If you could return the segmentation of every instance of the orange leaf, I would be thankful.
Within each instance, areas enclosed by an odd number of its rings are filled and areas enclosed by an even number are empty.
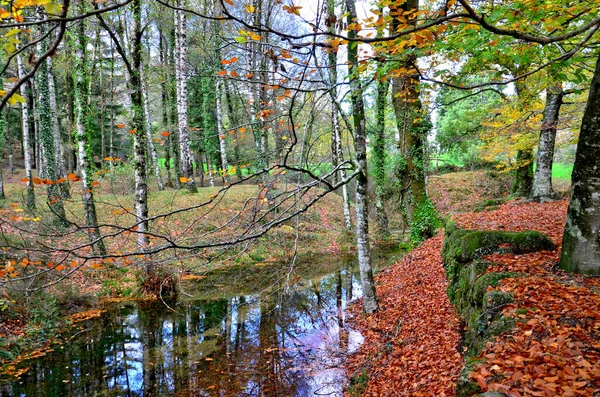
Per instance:
[[[116,127],[120,129],[120,128],[124,128],[125,126],[126,125],[122,123],[118,123],[117,125],[116,123]]]
[[[183,177],[179,177],[179,181],[182,183],[186,183],[190,180],[187,178]]]
[[[100,184],[101,183],[97,181],[93,181],[91,184],[91,186],[99,186]]]
[[[161,132],[161,134],[163,137],[167,137],[170,136],[170,132],[166,131],[162,131],[164,132]]]
[[[219,76],[223,76],[227,74],[227,71],[223,70],[220,71],[216,74]]]
[[[238,77],[238,73],[234,72],[236,71],[231,71],[233,72],[230,72],[231,77]]]
[[[20,180],[20,181],[24,183],[27,183],[31,180],[28,178],[24,178]]]
[[[75,181],[77,178],[76,174],[72,173],[68,175],[67,178],[72,181]]]

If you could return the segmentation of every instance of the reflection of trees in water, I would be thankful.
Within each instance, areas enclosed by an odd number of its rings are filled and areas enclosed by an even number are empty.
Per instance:
[[[63,351],[32,362],[33,367],[20,382],[0,389],[0,397],[15,395],[97,396],[145,396],[217,394],[227,396],[300,396],[312,394],[319,380],[315,376],[328,365],[335,366],[348,348],[348,333],[344,328],[344,308],[353,294],[352,270],[345,268],[325,278],[309,281],[301,287],[290,287],[286,293],[279,291],[270,296],[245,297],[179,305],[174,312],[154,303],[141,303],[114,307],[105,315],[86,324],[81,336],[65,346]]]

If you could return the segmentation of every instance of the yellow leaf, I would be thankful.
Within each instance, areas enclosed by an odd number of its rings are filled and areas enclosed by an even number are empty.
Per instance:
[[[182,183],[186,183],[190,180],[187,178],[183,177],[179,177],[179,181]]]
[[[251,4],[247,4],[246,3],[245,8],[248,13],[254,13],[255,11],[255,10],[254,6],[250,5]]]

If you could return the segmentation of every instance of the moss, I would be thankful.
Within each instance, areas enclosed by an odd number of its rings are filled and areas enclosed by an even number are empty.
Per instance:
[[[472,299],[474,302],[481,301],[486,293],[489,286],[496,287],[499,285],[499,281],[506,278],[510,278],[519,277],[524,275],[523,273],[509,272],[493,272],[484,274],[476,280],[473,286],[472,295]]]
[[[513,329],[516,323],[516,319],[511,317],[500,316],[495,319],[488,327],[486,333],[486,339],[490,339],[505,333]]]
[[[455,394],[456,397],[469,397],[477,393],[481,392],[481,389],[476,382],[470,379],[469,375],[474,369],[476,365],[482,362],[482,360],[469,360],[461,370],[458,377],[456,389]]]
[[[513,252],[519,254],[544,250],[552,250],[556,247],[548,237],[537,231],[510,232],[500,231],[489,231],[457,229],[454,224],[449,224],[446,229],[446,237],[442,252],[442,257],[445,265],[451,265],[457,263],[468,263],[476,258],[489,253],[498,252],[500,244],[508,244]]]

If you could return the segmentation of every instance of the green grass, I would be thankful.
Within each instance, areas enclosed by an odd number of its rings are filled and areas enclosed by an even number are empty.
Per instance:
[[[570,180],[573,169],[573,164],[555,163],[553,164],[552,173],[552,178],[556,180]]]

